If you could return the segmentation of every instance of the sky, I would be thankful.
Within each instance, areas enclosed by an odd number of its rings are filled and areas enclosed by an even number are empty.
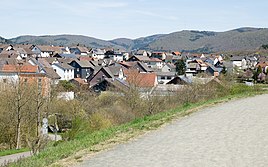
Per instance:
[[[164,34],[184,30],[195,30],[216,31],[220,32],[242,27],[249,27],[268,28],[268,13],[267,8],[268,4],[268,0],[11,0],[1,0],[1,6],[0,13],[1,17],[0,28],[0,36],[7,38],[11,38],[23,35],[51,35],[68,34],[83,35],[108,40],[119,38],[129,38],[133,39],[156,34]]]

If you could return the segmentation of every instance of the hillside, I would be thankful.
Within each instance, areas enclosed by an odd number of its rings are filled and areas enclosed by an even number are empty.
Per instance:
[[[79,35],[57,35],[53,36],[20,36],[16,38],[10,39],[13,43],[20,44],[30,43],[30,44],[49,45],[69,46],[78,45],[76,44],[84,45],[90,47],[98,48],[103,47],[108,47],[123,48],[120,46],[118,46],[108,41],[98,39],[90,37]]]
[[[10,43],[11,42],[6,39],[2,37],[0,37],[0,44]]]
[[[233,30],[224,32],[196,31],[187,30],[166,34],[162,34],[145,37],[132,40],[125,38],[120,38],[113,40],[107,41],[85,36],[75,35],[67,35],[45,36],[21,36],[16,38],[10,39],[13,43],[21,44],[23,43],[42,44],[48,44],[68,46],[77,45],[78,43],[89,47],[98,47],[96,48],[110,47],[124,49],[129,50],[145,49],[152,50],[175,50],[191,52],[206,52],[231,51],[250,50],[254,50],[258,48],[264,44],[268,44],[268,28],[241,28]]]
[[[239,28],[241,29],[237,29],[225,32],[219,32],[197,31],[184,31],[172,33],[165,36],[149,44],[147,47],[154,50],[176,50],[185,51],[206,52],[229,51],[248,50],[252,50],[258,48],[263,44],[268,43],[268,29],[243,28]]]

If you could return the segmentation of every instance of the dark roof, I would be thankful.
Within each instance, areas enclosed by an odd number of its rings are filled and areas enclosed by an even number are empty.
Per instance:
[[[52,65],[55,65],[63,69],[75,69],[73,67],[66,63],[56,63]]]
[[[144,71],[149,72],[153,72],[153,69],[151,69],[145,64],[141,62],[137,62],[138,65],[144,69]]]
[[[45,67],[46,68],[43,68],[47,76],[48,77],[52,79],[60,79],[61,77],[55,72],[53,68],[49,68]]]
[[[176,74],[176,72],[157,72],[157,74],[156,72],[157,76],[175,76]]]
[[[242,56],[233,56],[229,59],[232,61],[241,61],[245,58]]]
[[[85,68],[92,68],[93,70],[94,66],[88,61],[84,60],[78,61],[80,60],[72,60],[74,61],[78,64],[79,64],[80,67]]]
[[[59,54],[60,57],[65,58],[71,58],[76,59],[77,58],[75,54]]]

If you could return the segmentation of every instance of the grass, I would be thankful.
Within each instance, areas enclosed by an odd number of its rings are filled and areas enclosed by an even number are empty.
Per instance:
[[[0,157],[3,156],[5,156],[13,154],[25,152],[30,151],[28,148],[23,148],[21,149],[17,149],[19,150],[15,149],[7,150],[0,151]]]
[[[192,113],[203,107],[205,107],[228,101],[228,100],[236,98],[241,98],[255,95],[263,93],[263,92],[254,91],[253,89],[248,91],[243,87],[243,89],[235,88],[232,94],[221,98],[213,99],[196,103],[190,103],[165,112],[157,113],[159,114],[152,115],[137,119],[129,123],[98,131],[94,132],[90,134],[82,134],[75,139],[67,142],[63,142],[59,143],[55,146],[52,145],[47,147],[44,151],[37,155],[32,157],[26,158],[18,162],[9,164],[9,166],[33,167],[37,166],[41,167],[44,166],[48,166],[54,164],[53,166],[62,166],[54,163],[71,156],[80,151],[86,149],[92,151],[90,152],[101,151],[99,149],[95,149],[94,146],[108,141],[114,139],[123,134],[127,136],[124,140],[128,139],[141,133],[153,129],[155,129],[168,122],[169,122],[175,118],[178,118]],[[76,155],[73,159],[80,159],[80,155]],[[114,140],[116,143],[120,143],[120,141]]]

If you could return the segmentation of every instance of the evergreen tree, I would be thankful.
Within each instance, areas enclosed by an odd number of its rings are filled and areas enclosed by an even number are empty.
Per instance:
[[[184,60],[182,58],[180,61],[179,59],[176,63],[176,70],[178,75],[184,75],[186,70],[186,65]]]

